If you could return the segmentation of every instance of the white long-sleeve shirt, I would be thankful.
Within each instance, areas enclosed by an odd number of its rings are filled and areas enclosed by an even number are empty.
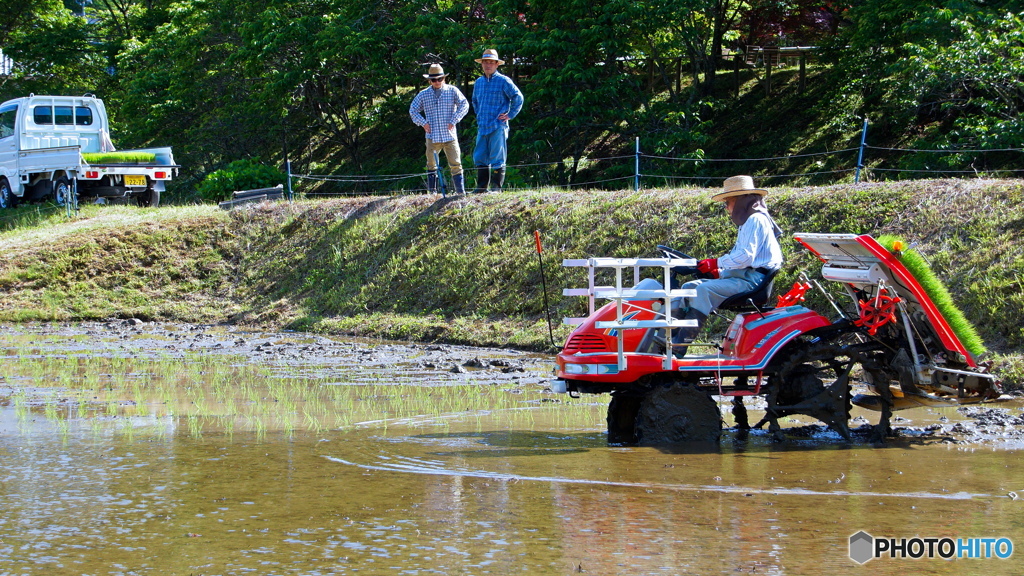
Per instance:
[[[739,229],[736,242],[730,253],[718,258],[718,266],[720,270],[751,268],[762,268],[776,269],[780,268],[783,262],[782,250],[774,233],[774,227],[769,216],[761,212],[754,212]]]

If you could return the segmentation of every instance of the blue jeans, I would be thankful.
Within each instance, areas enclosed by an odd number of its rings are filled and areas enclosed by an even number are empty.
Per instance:
[[[509,129],[507,125],[488,134],[477,134],[476,144],[473,156],[475,165],[480,167],[487,166],[493,169],[504,168],[507,156],[507,150],[506,143]]]
[[[672,300],[671,309],[674,318],[680,318],[690,309],[696,310],[707,316],[729,297],[733,295],[753,290],[764,278],[763,274],[753,269],[747,268],[735,270],[723,270],[719,279],[698,279],[686,282],[680,287],[686,289],[696,289],[697,295],[692,298],[676,298]],[[639,289],[661,289],[661,283],[653,278],[646,278],[633,287]]]
[[[753,290],[764,279],[764,274],[749,268],[743,269],[723,270],[719,279],[698,279],[683,283],[682,289],[696,289],[697,296],[688,300],[688,307],[708,315],[730,296]]]

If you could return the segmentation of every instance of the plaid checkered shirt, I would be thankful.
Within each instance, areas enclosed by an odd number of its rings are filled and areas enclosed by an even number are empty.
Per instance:
[[[446,83],[438,90],[429,87],[419,92],[410,105],[409,113],[412,120],[418,127],[429,123],[431,130],[426,137],[436,143],[448,142],[457,139],[455,129],[447,130],[448,124],[455,125],[469,112],[469,102],[459,89]]]
[[[524,103],[523,94],[508,76],[495,72],[489,80],[486,76],[481,76],[475,81],[472,95],[473,105],[477,119],[478,133],[483,134],[488,134],[508,123],[500,120],[496,117],[502,113],[507,113],[510,119],[514,118],[520,111]]]

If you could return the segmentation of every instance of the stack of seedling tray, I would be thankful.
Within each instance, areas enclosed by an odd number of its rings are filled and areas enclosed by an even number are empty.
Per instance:
[[[274,187],[233,192],[232,199],[219,203],[219,207],[226,210],[242,205],[267,201],[274,201],[283,199],[283,185],[278,185]]]

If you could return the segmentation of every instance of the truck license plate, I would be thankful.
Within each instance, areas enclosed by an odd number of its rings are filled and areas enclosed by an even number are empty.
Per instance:
[[[127,186],[147,186],[146,178],[144,175],[124,175],[124,184]]]

